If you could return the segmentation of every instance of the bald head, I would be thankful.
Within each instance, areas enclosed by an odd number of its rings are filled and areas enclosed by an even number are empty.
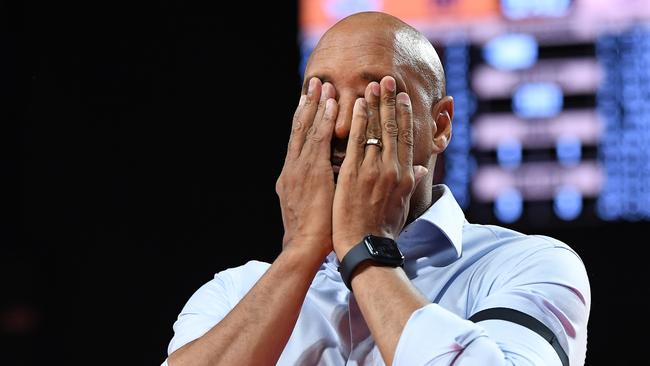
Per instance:
[[[425,36],[417,30],[395,17],[388,14],[377,12],[363,12],[351,15],[341,20],[329,29],[320,40],[313,53],[329,49],[334,45],[346,44],[353,46],[364,44],[372,44],[384,49],[384,51],[392,53],[393,63],[396,68],[404,68],[411,73],[410,77],[421,84],[428,92],[427,102],[435,104],[445,93],[445,81],[444,72],[439,58],[434,48]]]

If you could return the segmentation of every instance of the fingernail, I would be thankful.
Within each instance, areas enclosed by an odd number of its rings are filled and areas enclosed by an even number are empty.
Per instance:
[[[391,77],[387,77],[385,82],[384,83],[385,87],[391,92],[394,92],[396,88],[396,84],[394,79]]]
[[[326,100],[328,101],[326,102],[325,103],[325,111],[328,112],[332,110],[333,107],[334,109],[334,99],[330,98]]]
[[[326,100],[330,97],[329,93],[330,89],[328,86],[328,83],[324,83],[322,86],[321,93],[321,101],[325,101]]]
[[[378,83],[374,82],[371,85],[371,90],[372,94],[373,94],[378,97],[379,95],[380,97],[380,86]]]
[[[312,94],[316,84],[316,78],[312,78],[311,80],[310,78],[308,90],[308,95],[310,95]]]
[[[330,98],[328,99],[327,100],[325,106],[325,113],[328,117],[332,115],[332,110],[334,106],[334,99]]]
[[[399,93],[396,98],[397,102],[401,104],[408,105],[410,104],[410,99],[408,95],[409,94],[403,93]]]

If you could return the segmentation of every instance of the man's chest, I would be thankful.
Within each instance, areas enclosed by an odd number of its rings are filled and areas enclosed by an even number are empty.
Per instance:
[[[380,352],[375,343],[353,296],[349,297],[347,302],[338,303],[314,301],[314,298],[310,296],[305,302],[293,332],[277,365],[329,365],[336,366],[351,365],[384,365]]]
[[[378,348],[375,343],[358,306],[357,301],[339,282],[324,282],[310,289],[291,337],[278,363],[280,365],[385,365]],[[433,273],[423,273],[411,281],[430,301],[437,302],[442,306],[459,315],[464,316],[470,303],[466,298],[467,281],[457,275],[454,279]]]

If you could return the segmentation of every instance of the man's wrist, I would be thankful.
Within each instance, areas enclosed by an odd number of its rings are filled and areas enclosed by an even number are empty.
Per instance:
[[[362,242],[367,235],[373,235],[381,237],[386,237],[395,240],[393,236],[383,233],[367,232],[357,234],[349,234],[344,236],[340,236],[333,239],[333,246],[334,250],[340,262],[350,250],[358,244]]]
[[[327,256],[331,251],[331,249],[327,250],[325,246],[313,245],[305,242],[300,245],[293,245],[285,246],[280,254],[280,257],[289,262],[298,269],[303,269],[310,270],[314,268],[319,268]]]
[[[362,234],[353,235],[347,235],[343,237],[340,237],[333,239],[333,245],[334,251],[340,262],[344,258],[347,253],[356,245],[361,242],[367,233]]]

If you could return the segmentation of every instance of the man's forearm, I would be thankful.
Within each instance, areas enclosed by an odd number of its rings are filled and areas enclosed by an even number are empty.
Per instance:
[[[352,281],[352,287],[360,309],[386,364],[391,366],[399,339],[406,324],[413,312],[431,303],[411,284],[401,268],[375,266],[362,264]]]
[[[251,290],[226,317],[200,338],[182,347],[170,355],[168,362],[170,366],[190,365],[194,366],[221,365],[275,365],[281,354],[293,330],[306,294],[313,279],[324,258],[316,256],[305,248],[296,248],[283,251]]]

